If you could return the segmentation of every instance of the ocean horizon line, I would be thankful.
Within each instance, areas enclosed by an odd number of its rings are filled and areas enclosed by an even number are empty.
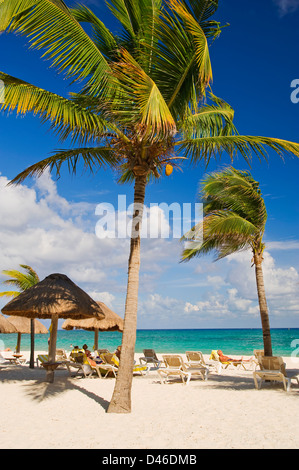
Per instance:
[[[185,330],[189,331],[193,331],[218,330],[255,330],[262,331],[262,327],[235,327],[217,328],[208,327],[204,328],[137,328],[136,332],[137,331],[185,331]],[[271,327],[270,330],[299,330],[299,327]],[[84,329],[78,329],[80,328],[73,330],[71,331],[84,331]],[[58,331],[68,331],[62,328],[58,328]],[[106,332],[101,332],[104,333]]]

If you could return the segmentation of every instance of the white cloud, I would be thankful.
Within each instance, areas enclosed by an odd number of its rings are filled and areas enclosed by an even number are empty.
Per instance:
[[[185,302],[184,311],[188,314],[195,312],[197,312],[207,318],[214,319],[236,318],[237,316],[244,315],[256,316],[258,312],[255,303],[251,300],[240,297],[236,288],[232,288],[223,293],[210,294],[206,300],[199,301],[194,304],[190,302]]]
[[[7,187],[8,179],[0,176],[0,213],[1,223],[0,234],[1,238],[0,267],[4,269],[17,269],[19,264],[28,264],[37,270],[41,277],[57,271],[63,272],[72,277],[75,282],[86,282],[95,283],[105,278],[105,268],[121,265],[125,266],[128,255],[128,251],[124,254],[124,241],[118,240],[117,244],[110,240],[99,240],[95,235],[94,231],[87,230],[82,220],[90,215],[90,205],[84,206],[71,203],[57,194],[56,185],[47,177],[41,178],[31,189],[24,185]]]
[[[105,303],[109,308],[113,309],[113,301],[115,300],[115,296],[109,292],[103,292],[93,291],[89,291],[88,294],[96,301],[100,301]]]
[[[274,3],[278,6],[280,14],[283,16],[283,15],[294,12],[295,11],[299,8],[299,0],[274,0]]]
[[[267,249],[271,251],[276,250],[284,250],[282,251],[289,250],[298,250],[299,248],[299,241],[295,240],[289,241],[291,240],[287,241],[279,241],[267,242]]]
[[[98,239],[95,233],[96,216],[95,211],[96,205],[70,202],[58,194],[56,183],[46,174],[30,188],[24,185],[7,187],[8,179],[0,175],[0,269],[18,269],[19,264],[30,264],[42,278],[53,272],[65,273],[97,300],[102,300],[116,312],[124,312],[130,239]],[[139,299],[139,327],[187,327],[226,326],[230,320],[233,325],[242,325],[244,319],[251,321],[259,317],[259,312],[254,269],[251,265],[251,253],[243,252],[215,263],[208,258],[179,265],[182,247],[178,239],[156,238],[143,238],[141,242],[141,261]],[[299,311],[299,273],[295,266],[280,267],[270,253],[265,251],[263,266],[265,285],[270,314],[276,318],[290,317],[295,318]],[[153,216],[157,228],[159,217],[162,222],[160,233],[169,229],[169,223],[160,207],[146,208],[145,217]],[[284,243],[276,242],[266,244],[272,250],[297,249],[298,241]],[[4,305],[8,299],[1,299],[0,306]],[[4,276],[0,275],[0,281],[5,280]]]

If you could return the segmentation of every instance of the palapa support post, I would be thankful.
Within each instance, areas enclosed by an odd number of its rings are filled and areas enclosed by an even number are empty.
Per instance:
[[[49,348],[48,353],[49,359],[49,363],[55,363],[56,353],[57,336],[58,322],[58,317],[57,315],[53,315],[50,329],[50,333]],[[54,369],[50,368],[47,368],[46,378],[47,382],[53,383],[54,381]]]
[[[21,333],[18,333],[17,338],[16,353],[20,353],[21,341]]]
[[[29,368],[33,369],[34,367],[34,343],[35,325],[34,318],[31,318],[30,321],[30,326],[31,334],[30,332],[31,337],[30,338],[31,342],[30,357],[30,363]]]
[[[97,350],[98,348],[98,344],[99,330],[96,328],[94,332],[94,350]]]

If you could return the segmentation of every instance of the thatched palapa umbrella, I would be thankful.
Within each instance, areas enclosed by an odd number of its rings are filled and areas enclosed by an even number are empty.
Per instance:
[[[3,314],[33,318],[51,319],[50,337],[49,346],[49,364],[55,363],[55,359],[57,335],[58,318],[72,318],[77,319],[89,317],[103,318],[105,316],[101,308],[90,296],[74,283],[64,274],[55,273],[46,277],[44,280],[29,288],[13,299],[2,309]],[[54,369],[47,368],[47,380],[52,383],[54,379]]]
[[[98,348],[98,331],[123,331],[123,319],[119,315],[114,312],[102,302],[98,301],[96,302],[105,314],[105,318],[102,319],[90,318],[78,320],[70,319],[66,320],[61,327],[66,330],[78,329],[82,329],[96,332],[95,333],[94,342],[94,349],[97,350]]]
[[[4,316],[0,314],[0,333],[6,334],[17,333],[17,331],[14,325],[7,319]]]

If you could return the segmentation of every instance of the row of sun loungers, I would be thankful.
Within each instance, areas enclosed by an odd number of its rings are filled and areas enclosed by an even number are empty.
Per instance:
[[[226,369],[229,367],[236,369],[253,370],[253,378],[256,389],[260,389],[263,382],[268,381],[272,381],[281,382],[286,391],[290,390],[292,379],[296,379],[299,386],[299,370],[287,370],[282,357],[277,356],[265,357],[263,350],[255,350],[252,358],[244,360],[243,358],[239,359],[223,358],[222,351],[212,350],[209,360],[205,360],[201,351],[185,351],[186,360],[179,354],[168,354],[162,355],[162,359],[158,358],[154,349],[143,349],[143,356],[139,358],[139,364],[133,364],[133,373],[145,375],[151,370],[157,371],[162,384],[166,383],[172,378],[180,378],[184,384],[188,385],[192,378],[200,378],[207,381],[210,372],[215,372],[220,375],[222,369]],[[59,363],[60,368],[67,368],[71,375],[81,374],[85,377],[90,377],[94,374],[101,378],[105,378],[109,376],[116,377],[119,365],[119,360],[117,356],[106,349],[95,351],[95,355],[100,360],[97,361],[86,356],[82,350],[74,351],[68,356],[65,350],[61,349],[56,349],[56,362]],[[48,355],[38,355],[37,360],[37,365],[42,366],[48,362]],[[0,356],[0,365],[4,363],[4,356]],[[5,357],[5,363],[9,360]]]

